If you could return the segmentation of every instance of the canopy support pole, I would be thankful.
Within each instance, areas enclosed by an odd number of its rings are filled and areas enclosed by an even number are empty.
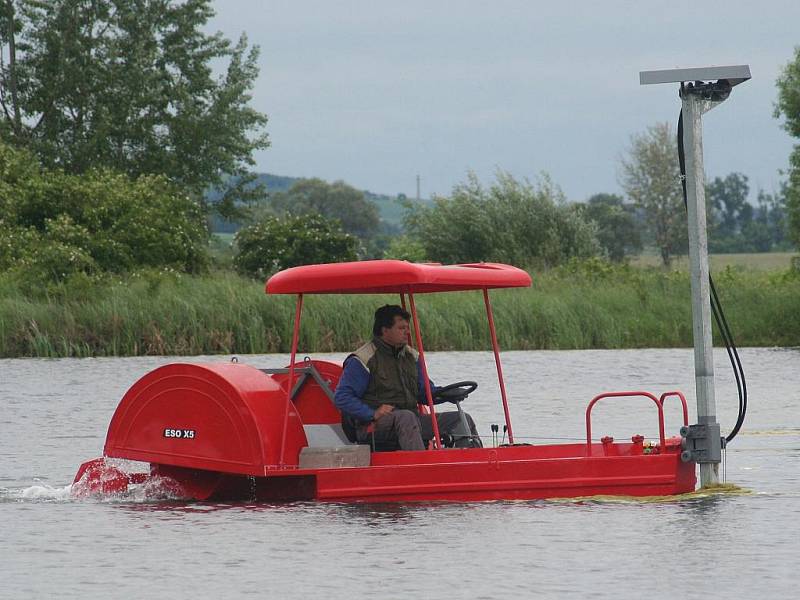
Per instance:
[[[509,443],[513,445],[514,441],[508,404],[507,397],[499,354],[499,348],[496,335],[496,331],[488,292],[488,288],[483,288],[483,293],[488,319],[491,339],[495,360],[505,419],[506,428],[508,433]]]
[[[285,406],[279,463],[280,467],[285,467],[284,456],[287,430],[288,426],[289,408],[292,403],[292,392],[294,381],[296,355],[299,337],[299,332],[303,301],[303,295],[301,292],[297,297],[295,317],[290,359],[289,373],[287,385],[287,401]]]
[[[401,307],[404,311],[407,311],[406,299],[404,293],[400,293],[400,297]],[[413,347],[411,332],[409,331],[408,335],[407,344],[411,347]]]
[[[430,412],[434,437],[434,448],[440,448],[440,435],[437,418],[435,413],[431,389],[424,355],[424,351],[419,324],[413,293],[409,292],[409,299],[414,328],[414,330],[422,373],[424,386],[428,408]]]

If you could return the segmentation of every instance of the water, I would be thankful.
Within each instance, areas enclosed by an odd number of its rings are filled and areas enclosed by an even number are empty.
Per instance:
[[[664,597],[668,594],[794,597],[800,579],[796,565],[800,536],[800,350],[745,349],[742,354],[752,396],[746,427],[727,452],[727,480],[752,491],[747,495],[722,495],[663,502],[631,501],[554,501],[453,504],[214,504],[148,500],[141,494],[109,501],[69,499],[69,485],[80,462],[100,455],[107,426],[119,398],[137,377],[173,358],[0,360],[0,598],[214,597],[337,598],[451,597],[496,598],[506,594],[528,597]],[[585,434],[583,410],[594,394],[612,389],[684,390],[690,403],[690,418],[694,422],[693,363],[691,350],[637,350],[629,351],[511,352],[503,355],[515,433],[518,437],[579,439]],[[438,384],[474,378],[482,385],[464,404],[485,434],[490,423],[502,421],[491,353],[433,353],[429,357],[431,375]],[[657,436],[654,407],[643,400],[610,401],[595,408],[594,434],[628,438],[635,433]],[[729,431],[736,417],[735,391],[722,350],[717,352],[717,404],[723,431]],[[243,357],[242,361],[261,366],[283,366],[286,356]],[[668,436],[677,433],[681,418],[677,402],[666,410]],[[227,360],[218,356],[183,359],[197,362]]]

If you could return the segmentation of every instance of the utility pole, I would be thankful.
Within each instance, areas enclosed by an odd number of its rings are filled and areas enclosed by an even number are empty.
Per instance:
[[[420,194],[420,176],[418,173],[416,176],[416,201],[419,202],[421,197]]]
[[[684,152],[686,159],[686,180],[692,313],[697,409],[698,423],[707,427],[709,436],[713,435],[719,445],[720,429],[716,419],[713,355],[707,233],[701,114],[712,107],[698,95],[688,92],[683,86],[681,91],[684,128]],[[719,483],[719,463],[700,462],[701,487]],[[714,440],[708,439],[713,444]]]
[[[751,78],[749,65],[696,68],[640,72],[640,84],[679,83],[684,134],[682,148],[685,158],[685,183],[688,217],[689,251],[696,392],[698,423],[681,429],[683,451],[680,458],[685,461],[696,461],[700,466],[701,487],[718,484],[722,444],[719,424],[716,419],[710,291],[701,116],[728,98],[733,86]]]

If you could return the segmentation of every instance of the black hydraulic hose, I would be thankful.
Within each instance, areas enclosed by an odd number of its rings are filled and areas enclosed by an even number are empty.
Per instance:
[[[726,442],[730,441],[736,436],[742,425],[746,414],[747,404],[747,390],[743,367],[731,332],[726,319],[712,279],[710,277],[711,296],[715,319],[725,342],[726,351],[732,366],[736,382],[739,400],[739,405],[737,419],[733,429],[726,438]]]
[[[747,390],[744,371],[734,340],[726,319],[712,279],[709,272],[709,280],[711,292],[711,308],[718,328],[722,336],[733,371],[738,392],[739,404],[737,420],[732,430],[725,438],[726,443],[734,439],[738,433],[744,421],[747,409]],[[678,121],[677,136],[678,153],[684,204],[688,213],[688,202],[686,180],[685,157],[683,143],[683,111],[681,110]]]

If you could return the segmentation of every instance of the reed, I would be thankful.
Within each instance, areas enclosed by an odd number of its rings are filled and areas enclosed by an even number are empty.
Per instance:
[[[224,271],[203,277],[156,274],[53,290],[41,298],[33,297],[11,278],[0,278],[0,357],[67,357],[145,355],[237,354],[289,352],[295,298],[265,295],[263,285]],[[557,349],[686,347],[692,344],[688,274],[680,271],[667,272],[650,268],[611,267],[593,260],[535,274],[531,289],[500,290],[490,293],[502,349]],[[800,278],[788,272],[762,272],[728,268],[714,278],[738,346],[796,346],[800,338]],[[398,302],[395,296],[310,296],[305,299],[300,351],[306,353],[350,350],[370,337],[372,312],[379,304]],[[481,292],[419,295],[417,299],[426,350],[485,350],[491,348]]]

